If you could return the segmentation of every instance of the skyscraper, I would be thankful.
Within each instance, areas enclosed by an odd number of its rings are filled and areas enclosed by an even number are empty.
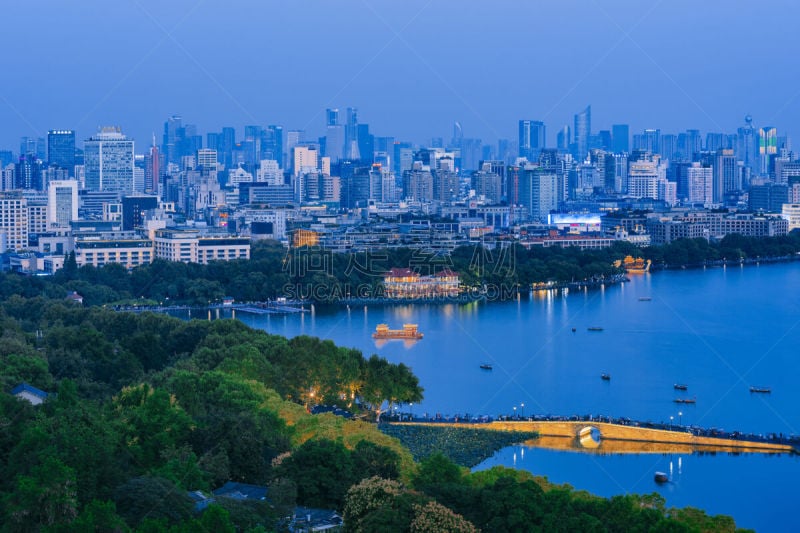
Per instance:
[[[344,156],[346,159],[355,160],[359,159],[358,132],[358,123],[357,110],[356,108],[348,107],[346,111],[345,137]]]
[[[344,127],[339,122],[339,109],[326,109],[326,125],[325,146],[324,155],[331,158],[331,162],[336,162],[343,158],[344,154]]]
[[[616,124],[612,126],[612,151],[618,154],[625,153],[629,153],[629,138],[630,140],[629,127],[627,124]]]
[[[571,132],[569,126],[565,125],[558,131],[557,136],[557,149],[560,151],[565,152],[570,149],[571,141]]]
[[[176,144],[179,138],[178,130],[182,128],[182,117],[173,114],[164,124],[164,130],[162,146],[162,152],[165,156],[168,163],[178,163],[179,159],[176,148]]]
[[[42,178],[42,167],[41,160],[36,157],[34,153],[29,153],[20,156],[19,160],[15,168],[15,188],[27,190],[42,190],[43,185]]]
[[[772,126],[766,126],[758,129],[758,141],[760,164],[760,171],[762,176],[769,175],[773,163],[778,151],[778,146],[777,129]]]
[[[546,147],[546,132],[544,123],[540,121],[526,120],[519,120],[519,156],[524,157],[530,161],[535,161],[538,157],[540,150]]]
[[[720,204],[724,202],[724,198],[726,193],[742,190],[741,176],[734,151],[730,149],[719,149],[716,154],[713,170],[714,177],[713,198],[714,202]]]
[[[579,160],[583,160],[588,153],[589,145],[589,137],[591,134],[591,107],[589,104],[585,109],[574,116],[574,129],[575,155]]]
[[[71,175],[74,175],[75,157],[75,133],[71,130],[49,130],[47,137],[47,152],[48,164],[51,166],[56,166],[65,170]]]
[[[129,194],[133,192],[134,178],[134,141],[126,137],[118,127],[103,127],[97,134],[84,142],[85,189],[89,191],[98,191],[115,192],[120,194]]]

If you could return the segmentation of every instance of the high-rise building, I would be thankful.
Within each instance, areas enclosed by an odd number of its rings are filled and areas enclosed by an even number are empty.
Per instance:
[[[760,171],[762,176],[766,176],[770,174],[771,167],[774,163],[774,159],[778,152],[778,143],[777,128],[770,126],[766,126],[758,129],[758,141],[760,164]]]
[[[19,160],[15,168],[15,188],[27,190],[42,190],[43,185],[42,172],[42,162],[33,152],[20,156]]]
[[[317,170],[318,165],[318,152],[314,146],[304,146],[300,145],[293,148],[293,173],[296,177],[305,171]]]
[[[556,172],[531,165],[525,165],[521,170],[519,181],[519,198],[520,204],[527,208],[531,220],[546,222],[549,213],[558,207],[558,178]]]
[[[717,202],[714,198],[714,169],[708,166],[704,166],[699,162],[694,162],[686,169],[687,183],[687,196],[686,200],[691,204],[701,204],[705,206],[709,206],[713,203]]]
[[[565,152],[569,150],[571,145],[571,131],[568,125],[565,125],[558,131],[557,136],[557,149],[560,151]]]
[[[345,159],[354,160],[360,160],[358,133],[358,122],[357,109],[349,106],[346,110],[345,139],[344,154]]]
[[[732,149],[721,149],[716,152],[714,167],[714,181],[713,202],[719,204],[723,203],[726,194],[735,191],[741,191],[743,188],[741,178],[735,154]]]
[[[748,114],[745,118],[745,125],[737,129],[737,154],[738,159],[744,162],[744,166],[750,169],[754,173],[760,172],[759,153],[759,140],[754,126],[752,117]]]
[[[97,134],[84,142],[85,189],[91,191],[100,191],[115,192],[121,194],[130,194],[134,188],[134,141],[126,137],[118,127],[103,127]]]
[[[585,109],[574,116],[574,131],[575,155],[577,159],[582,160],[587,156],[589,148],[589,138],[591,134],[591,107],[589,104]]]
[[[374,157],[374,136],[369,131],[369,124],[357,124],[357,142],[359,159],[365,163],[372,164]]]
[[[544,123],[540,121],[528,120],[519,120],[519,156],[524,157],[530,161],[535,161],[538,157],[540,150],[546,147],[546,132]]]
[[[69,223],[78,219],[78,209],[79,205],[78,196],[78,182],[75,180],[58,180],[52,181],[48,184],[48,198],[47,219],[48,225],[56,225],[60,227],[64,227],[69,226]]]
[[[157,196],[137,195],[134,196],[126,196],[122,198],[122,227],[123,231],[132,231],[138,227],[142,227],[146,217],[147,211],[158,209],[158,200]]]
[[[162,151],[168,163],[178,163],[179,159],[175,144],[179,141],[179,130],[182,129],[182,117],[173,114],[164,124],[164,130],[162,146]]]
[[[26,198],[21,195],[18,191],[0,194],[0,211],[3,215],[0,219],[0,232],[4,233],[6,237],[6,246],[11,250],[20,250],[28,247],[28,204]]]
[[[331,158],[331,162],[336,162],[344,157],[344,147],[345,143],[344,134],[344,126],[339,123],[339,109],[326,109],[326,125],[325,146],[324,155]]]
[[[48,165],[58,167],[68,171],[69,175],[73,175],[75,163],[75,132],[72,130],[49,130],[47,137],[47,155]]]

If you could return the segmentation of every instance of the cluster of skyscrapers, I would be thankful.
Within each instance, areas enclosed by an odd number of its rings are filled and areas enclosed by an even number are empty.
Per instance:
[[[0,151],[3,218],[0,222],[0,246],[16,250],[37,247],[38,238],[82,221],[123,222],[120,231],[132,231],[151,219],[161,219],[160,228],[180,223],[232,232],[281,234],[296,213],[392,213],[427,216],[453,216],[462,206],[485,215],[484,222],[495,229],[522,223],[546,223],[554,213],[582,213],[629,207],[646,208],[690,207],[779,212],[784,204],[800,203],[800,163],[794,157],[789,140],[773,127],[757,127],[749,115],[735,133],[713,132],[702,135],[698,129],[669,134],[652,128],[631,135],[629,125],[619,124],[594,132],[589,105],[556,132],[555,146],[549,144],[545,122],[531,119],[518,120],[518,139],[499,139],[495,144],[465,136],[461,124],[455,121],[451,140],[435,137],[423,145],[372,133],[354,108],[325,110],[323,135],[311,139],[303,130],[285,130],[281,125],[245,125],[243,138],[232,126],[203,135],[177,115],[166,119],[160,143],[155,136],[137,152],[135,143],[118,127],[102,127],[78,146],[73,130],[50,130],[44,138],[22,137],[19,152]],[[13,206],[26,214],[12,216]]]

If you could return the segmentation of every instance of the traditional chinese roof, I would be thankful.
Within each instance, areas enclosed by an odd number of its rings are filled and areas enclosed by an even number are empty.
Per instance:
[[[393,268],[385,275],[388,277],[406,277],[413,276],[417,277],[420,275],[408,268]]]

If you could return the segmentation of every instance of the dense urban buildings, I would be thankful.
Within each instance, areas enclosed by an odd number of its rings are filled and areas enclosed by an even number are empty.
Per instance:
[[[545,121],[519,119],[516,140],[500,139],[492,144],[470,136],[457,120],[450,139],[435,137],[423,145],[372,132],[355,107],[325,109],[321,137],[311,138],[310,132],[276,125],[247,125],[242,132],[227,126],[205,134],[176,114],[165,119],[160,145],[154,137],[140,154],[120,127],[102,127],[77,147],[75,130],[53,129],[44,137],[21,137],[19,151],[2,150],[0,250],[38,258],[24,263],[34,270],[60,269],[66,255],[74,251],[77,263],[99,266],[113,261],[129,268],[160,258],[200,263],[249,257],[250,239],[276,239],[288,245],[293,241],[340,252],[407,246],[442,254],[470,241],[498,247],[515,241],[527,246],[604,247],[620,239],[640,245],[667,243],[681,237],[722,238],[725,234],[779,235],[797,227],[800,198],[800,164],[789,139],[773,126],[761,126],[749,115],[735,132],[667,132],[655,127],[632,133],[624,122],[594,132],[590,106],[585,107],[549,141]]]

